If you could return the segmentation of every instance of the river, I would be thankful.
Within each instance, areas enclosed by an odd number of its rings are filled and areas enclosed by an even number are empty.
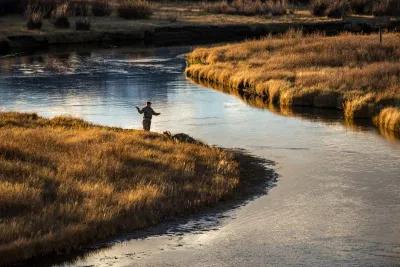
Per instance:
[[[266,193],[233,209],[193,217],[181,223],[152,228],[140,238],[126,237],[111,241],[106,248],[95,250],[71,261],[54,264],[61,266],[400,266],[400,141],[385,138],[369,126],[347,127],[338,119],[323,120],[316,115],[301,117],[284,116],[248,105],[236,97],[197,85],[185,78],[183,71],[185,67],[184,53],[190,51],[191,47],[171,47],[166,48],[123,48],[63,50],[0,59],[0,110],[36,112],[44,116],[67,114],[80,117],[95,123],[128,128],[141,128],[141,119],[134,107],[151,99],[154,109],[163,114],[153,120],[153,131],[185,132],[208,143],[231,148],[243,148],[255,155],[275,162],[274,169],[279,176],[275,184],[266,188]]]

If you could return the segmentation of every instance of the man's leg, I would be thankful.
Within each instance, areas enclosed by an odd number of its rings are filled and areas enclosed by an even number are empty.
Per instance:
[[[144,121],[143,119],[143,129],[146,131],[150,131],[151,124],[151,120],[149,120],[145,119]]]

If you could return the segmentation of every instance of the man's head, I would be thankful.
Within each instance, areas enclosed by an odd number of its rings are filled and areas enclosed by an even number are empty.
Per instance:
[[[147,103],[148,108],[149,106],[150,108],[152,104],[149,100]]]

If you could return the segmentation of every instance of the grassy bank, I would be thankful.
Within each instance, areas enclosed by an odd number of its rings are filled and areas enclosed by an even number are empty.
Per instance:
[[[164,135],[134,130],[127,130],[97,126],[78,119],[60,117],[45,119],[34,114],[0,113],[0,265],[49,253],[63,253],[77,249],[86,244],[95,242],[125,231],[141,228],[157,223],[164,218],[194,211],[203,206],[212,204],[231,195],[242,181],[239,160],[233,153],[203,145],[175,141]]]
[[[378,35],[362,35],[344,34],[333,37],[318,35],[304,36],[300,33],[291,33],[279,37],[269,38],[210,48],[200,48],[195,50],[187,56],[188,66],[186,70],[186,75],[195,80],[200,80],[218,84],[237,90],[241,94],[255,95],[263,98],[266,105],[270,104],[287,107],[294,106],[304,106],[337,109],[342,110],[346,120],[370,119],[379,127],[400,132],[400,35],[395,33],[385,34],[381,45]]]

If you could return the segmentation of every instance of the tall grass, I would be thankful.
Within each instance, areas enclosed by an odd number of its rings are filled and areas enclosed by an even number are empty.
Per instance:
[[[396,0],[311,0],[310,5],[310,9],[312,14],[316,16],[327,16],[334,17],[338,18],[351,13],[360,14],[366,14],[380,16],[400,16],[400,1]]]
[[[121,0],[118,7],[117,11],[119,16],[126,19],[143,19],[148,18],[150,17],[152,13],[152,9],[151,5],[148,1],[144,0]]]
[[[203,3],[203,7],[207,12],[214,13],[231,14],[251,16],[256,15],[281,15],[286,14],[287,5],[286,4],[286,0],[269,0],[265,1],[257,0],[237,0],[229,1],[223,0],[225,1],[209,2]]]
[[[0,265],[52,252],[66,252],[88,243],[98,241],[122,231],[137,229],[151,225],[166,217],[196,210],[202,206],[211,204],[230,195],[239,183],[239,165],[231,153],[221,149],[203,145],[177,142],[163,135],[134,130],[126,130],[96,126],[81,120],[64,117],[57,117],[50,120],[42,118],[34,114],[0,113]]]
[[[384,35],[384,43],[380,45],[378,35],[362,35],[344,34],[333,37],[326,37],[322,35],[303,36],[299,33],[294,32],[280,37],[268,38],[212,48],[202,48],[194,50],[187,58],[189,65],[186,70],[187,75],[195,80],[205,80],[231,87],[243,93],[261,96],[269,103],[284,106],[310,106],[343,110],[347,119],[374,118],[384,107],[400,107],[400,34],[392,33]]]

